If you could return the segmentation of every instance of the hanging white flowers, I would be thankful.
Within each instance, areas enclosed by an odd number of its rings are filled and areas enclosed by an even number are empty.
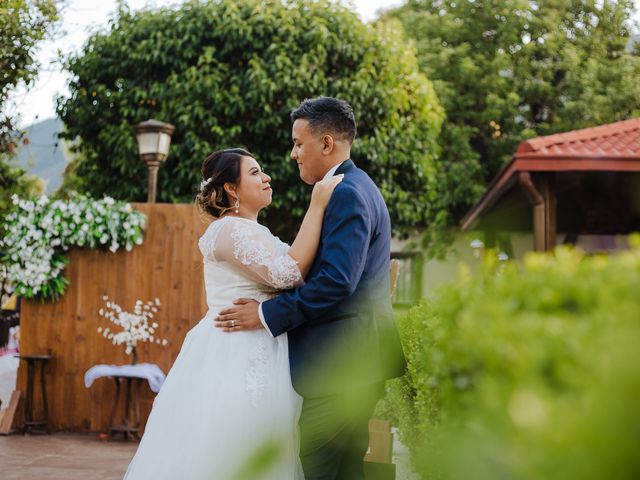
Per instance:
[[[121,331],[113,331],[109,326],[105,328],[100,327],[96,330],[106,339],[111,340],[114,345],[125,345],[125,353],[129,356],[132,352],[134,356],[133,363],[137,363],[137,354],[136,347],[139,342],[151,342],[165,346],[169,343],[167,339],[158,338],[156,334],[158,327],[158,323],[152,321],[156,312],[157,314],[160,303],[158,297],[153,301],[148,301],[145,305],[141,300],[137,300],[135,304],[133,313],[126,312],[119,305],[112,301],[106,296],[102,297],[106,303],[106,307],[99,310],[99,315],[107,319],[113,324],[121,328]]]
[[[143,242],[143,231],[146,226],[146,217],[143,213],[133,210],[130,204],[106,197],[98,201],[78,194],[67,200],[51,200],[44,195],[35,200],[21,199],[15,194],[12,198],[14,208],[0,226],[0,248],[7,275],[15,292],[26,298],[38,298],[42,300],[57,300],[65,291],[69,281],[61,274],[68,260],[61,254],[72,246],[96,248],[108,248],[112,253],[123,247],[128,251]]]

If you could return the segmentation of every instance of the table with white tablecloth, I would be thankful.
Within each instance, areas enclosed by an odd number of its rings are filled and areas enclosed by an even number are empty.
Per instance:
[[[88,389],[97,378],[112,378],[116,386],[116,393],[109,426],[109,434],[118,433],[123,433],[125,440],[132,436],[139,437],[140,421],[140,395],[139,391],[143,380],[147,380],[150,388],[155,393],[159,392],[166,376],[157,364],[146,363],[127,365],[113,365],[101,364],[95,365],[86,371],[84,377],[85,385]],[[121,383],[124,383],[124,415],[122,424],[116,426],[115,418],[120,400]],[[133,419],[129,416],[133,406]]]

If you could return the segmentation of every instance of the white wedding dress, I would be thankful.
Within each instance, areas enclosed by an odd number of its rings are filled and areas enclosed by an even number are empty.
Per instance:
[[[249,479],[300,480],[304,478],[298,456],[297,422],[302,400],[292,388],[289,370],[287,337],[283,334],[274,339],[265,329],[227,333],[213,326],[214,319],[219,311],[241,297],[263,301],[274,295],[278,289],[290,288],[303,282],[296,261],[287,254],[289,247],[257,222],[237,217],[225,217],[212,223],[198,243],[204,258],[204,273],[208,310],[206,316],[187,334],[180,352],[155,400],[142,440],[125,476],[126,480],[245,480]],[[254,462],[260,465],[260,457],[268,466],[262,474],[249,470]]]

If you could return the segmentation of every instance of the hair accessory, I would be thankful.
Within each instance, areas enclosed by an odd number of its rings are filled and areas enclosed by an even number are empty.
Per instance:
[[[209,178],[204,180],[203,180],[200,185],[200,189],[201,191],[212,181],[212,177]]]

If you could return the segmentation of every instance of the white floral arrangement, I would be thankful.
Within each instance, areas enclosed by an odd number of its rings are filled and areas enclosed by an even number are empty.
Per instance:
[[[126,312],[119,305],[112,301],[106,296],[103,297],[106,303],[106,308],[99,309],[99,315],[108,320],[113,324],[121,328],[121,331],[112,331],[110,327],[104,328],[100,327],[96,330],[105,338],[112,341],[113,345],[125,345],[125,353],[128,355],[134,352],[134,363],[137,363],[136,345],[140,342],[151,342],[165,346],[169,343],[167,339],[160,339],[155,336],[159,323],[151,321],[158,310],[160,303],[158,297],[153,301],[149,301],[144,304],[141,300],[137,300],[135,304],[133,313]]]
[[[0,227],[0,245],[1,259],[14,291],[25,298],[36,298],[54,301],[64,293],[69,282],[61,273],[68,262],[62,253],[72,247],[108,248],[112,253],[123,247],[128,251],[143,242],[143,232],[146,226],[146,215],[134,210],[129,203],[117,201],[109,197],[97,200],[76,194],[67,200],[50,200],[46,195],[34,200],[13,196],[13,210],[5,218]]]

